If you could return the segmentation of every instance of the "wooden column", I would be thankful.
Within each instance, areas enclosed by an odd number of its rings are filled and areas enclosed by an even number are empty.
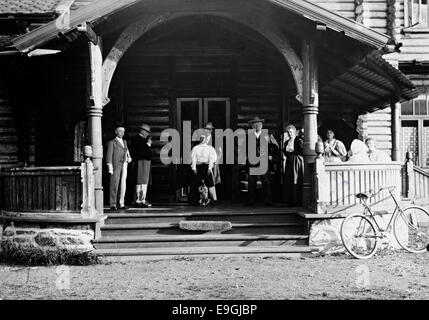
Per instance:
[[[391,123],[392,145],[392,160],[395,161],[400,161],[400,132],[401,128],[400,119],[400,112],[401,104],[398,102],[391,101]]]
[[[103,63],[102,54],[99,40],[96,44],[89,42],[89,59],[90,64],[89,81],[88,85],[89,89],[89,102],[87,111],[88,119],[88,127],[89,137],[92,148],[92,159],[95,170],[96,169],[94,177],[95,201],[95,206],[99,215],[103,215],[103,208],[104,204],[103,197],[102,174],[103,157],[102,134],[102,61]]]
[[[316,155],[315,148],[317,140],[317,118],[319,102],[318,95],[318,72],[315,48],[315,43],[304,38],[303,43],[302,58],[304,71],[303,94],[303,111],[304,133],[304,157],[305,167],[303,191],[303,205],[309,207],[314,207],[314,198],[313,185],[314,169],[314,164]]]

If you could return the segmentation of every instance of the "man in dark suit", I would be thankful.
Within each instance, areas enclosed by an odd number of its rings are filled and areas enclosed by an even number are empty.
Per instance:
[[[119,190],[119,209],[127,209],[124,202],[126,188],[127,168],[129,162],[131,162],[131,158],[129,152],[126,141],[123,138],[125,131],[124,127],[118,126],[115,131],[117,137],[108,142],[106,160],[110,177],[110,194],[109,198],[111,210],[117,210],[118,192]]]
[[[272,135],[264,136],[262,135],[262,131],[264,119],[262,119],[257,116],[248,122],[249,125],[253,130],[254,137],[248,137],[256,140],[255,150],[250,150],[249,141],[247,143],[247,165],[249,170],[248,177],[248,202],[247,204],[251,206],[255,204],[257,184],[258,179],[261,181],[264,196],[265,204],[269,206],[272,204],[271,186],[270,175],[268,164],[268,161],[271,161],[271,157],[268,153],[272,146],[278,147],[278,143]],[[263,168],[264,166],[261,161],[266,161],[266,171],[259,174],[251,174],[252,168]],[[256,164],[249,161],[249,153],[252,152],[256,157],[260,159],[260,162]],[[262,139],[265,139],[267,144],[267,150],[262,150],[261,145]]]

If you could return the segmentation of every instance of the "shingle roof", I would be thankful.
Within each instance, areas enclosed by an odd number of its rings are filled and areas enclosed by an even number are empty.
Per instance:
[[[54,13],[57,6],[62,0],[0,0],[0,14],[45,14]]]

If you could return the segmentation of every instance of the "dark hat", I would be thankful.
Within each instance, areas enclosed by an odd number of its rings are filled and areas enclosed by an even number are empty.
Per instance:
[[[150,126],[144,123],[138,128],[146,131],[149,133],[151,133],[151,129]]]
[[[254,117],[250,120],[248,122],[249,125],[253,125],[251,124],[256,123],[260,122],[263,123],[264,121],[264,119],[262,119],[257,116]]]
[[[212,130],[216,128],[214,127],[212,122],[208,122],[205,127],[205,129]]]
[[[120,122],[116,122],[115,125],[115,129],[120,128],[125,128],[124,124]]]

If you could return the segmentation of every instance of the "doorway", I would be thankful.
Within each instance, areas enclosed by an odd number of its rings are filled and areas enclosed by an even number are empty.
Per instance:
[[[231,118],[231,107],[230,98],[224,97],[209,97],[205,98],[177,98],[177,128],[183,138],[183,121],[190,121],[192,132],[197,129],[203,127],[210,121],[216,129],[225,129],[230,128]],[[232,175],[233,165],[220,164],[220,170],[221,182],[215,186],[219,201],[232,200]],[[178,169],[179,175],[182,177],[177,180],[182,184],[177,189],[176,197],[177,201],[187,201],[189,192],[189,186],[184,184],[189,183],[189,175],[187,179],[186,177],[190,172],[190,164],[183,164],[183,157],[184,153],[183,146],[181,142],[181,162]],[[212,145],[216,146],[215,138],[213,133],[212,140]],[[223,163],[225,163],[225,155],[222,151]],[[224,150],[224,143],[222,143],[222,150]]]

